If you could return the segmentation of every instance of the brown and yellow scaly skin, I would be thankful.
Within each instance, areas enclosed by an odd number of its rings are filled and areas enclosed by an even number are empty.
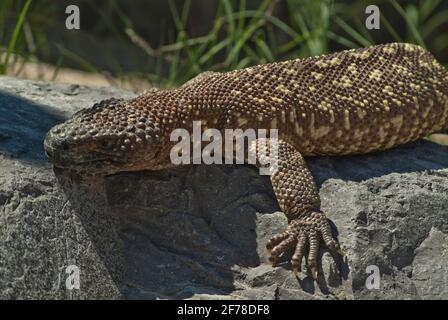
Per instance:
[[[301,156],[358,154],[385,149],[423,137],[434,132],[448,130],[448,73],[431,54],[419,46],[401,43],[393,43],[362,49],[350,50],[318,57],[267,64],[225,73],[206,72],[174,90],[153,90],[128,101],[113,99],[104,101],[78,113],[70,120],[53,128],[48,134],[45,143],[46,152],[54,165],[87,174],[107,174],[123,171],[166,168],[171,166],[169,153],[174,143],[168,138],[173,129],[184,128],[191,132],[193,120],[201,120],[205,131],[206,127],[219,129],[277,128],[279,135],[279,170],[270,178],[280,206],[290,221],[288,230],[270,240],[267,245],[272,263],[292,245],[296,248],[292,260],[294,270],[300,269],[301,261],[308,248],[308,263],[313,277],[316,277],[316,260],[321,238],[332,249],[339,250],[339,246],[333,238],[326,217],[320,210],[320,201],[315,183]],[[256,147],[268,148],[264,141],[258,141]]]

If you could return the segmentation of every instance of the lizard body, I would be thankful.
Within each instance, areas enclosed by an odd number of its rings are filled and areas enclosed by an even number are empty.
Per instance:
[[[267,64],[225,73],[207,72],[173,90],[153,90],[130,100],[109,99],[75,114],[73,118],[55,127],[48,134],[44,144],[47,154],[55,166],[86,173],[108,174],[120,171],[159,169],[172,166],[168,155],[174,143],[168,138],[173,129],[182,128],[192,132],[192,121],[199,120],[207,127],[222,130],[229,128],[278,129],[279,171],[270,177],[280,207],[289,219],[288,230],[272,239],[267,244],[271,261],[275,263],[278,257],[290,247],[295,247],[292,264],[294,270],[300,270],[302,257],[308,253],[308,263],[313,277],[316,277],[316,259],[321,238],[330,249],[339,250],[339,245],[333,237],[325,215],[320,210],[320,201],[315,183],[302,156],[359,154],[385,149],[423,137],[431,133],[448,130],[448,73],[429,52],[418,46],[404,43],[393,43],[366,48],[350,50],[322,56]],[[256,143],[256,151],[268,148],[261,140]]]

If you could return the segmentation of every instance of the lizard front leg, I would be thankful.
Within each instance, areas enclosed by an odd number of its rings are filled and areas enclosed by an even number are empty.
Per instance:
[[[271,238],[266,245],[269,255],[270,262],[275,265],[280,255],[292,247],[296,247],[291,262],[294,273],[301,270],[302,258],[306,255],[307,264],[313,278],[317,279],[317,262],[320,240],[322,239],[330,250],[343,254],[337,241],[333,238],[330,225],[326,216],[320,209],[320,200],[315,182],[300,152],[286,141],[280,140],[277,145],[271,145],[268,139],[257,139],[255,143],[258,165],[262,167],[262,163],[272,162],[272,160],[266,161],[266,158],[273,154],[277,160],[277,167],[270,176],[273,188],[280,207],[288,219],[288,227],[286,231]],[[269,152],[274,148],[278,148],[276,153]]]

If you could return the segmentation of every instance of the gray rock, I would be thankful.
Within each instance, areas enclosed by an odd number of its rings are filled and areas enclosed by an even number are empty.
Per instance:
[[[448,235],[433,227],[428,236],[415,251],[415,256],[412,265],[412,269],[408,272],[412,272],[412,279],[417,291],[418,295],[424,299],[446,299],[448,295],[447,276],[448,278],[448,265],[446,261],[448,253]]]
[[[48,129],[81,108],[108,97],[129,97],[134,94],[114,89],[59,85],[0,77],[0,298],[101,299],[360,299],[448,299],[447,237],[448,229],[448,148],[426,141],[416,142],[385,152],[353,157],[312,158],[308,162],[320,188],[323,209],[337,227],[340,242],[348,255],[342,259],[322,250],[318,282],[313,282],[307,274],[293,275],[287,259],[274,269],[266,261],[265,242],[286,227],[286,218],[279,211],[268,177],[258,175],[258,169],[245,165],[189,166],[157,172],[119,173],[95,181],[84,180],[58,172],[57,178],[43,155],[42,140]],[[80,273],[80,289],[69,290],[66,285],[67,269],[71,265],[78,266]],[[368,289],[365,282],[372,283],[366,268],[372,265],[377,266],[379,273],[379,289]]]

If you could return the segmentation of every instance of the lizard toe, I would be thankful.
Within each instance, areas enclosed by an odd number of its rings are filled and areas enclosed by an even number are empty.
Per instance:
[[[301,272],[301,266],[303,257],[308,244],[308,239],[304,232],[299,232],[298,240],[294,253],[292,257],[291,262],[292,269],[295,275],[297,275],[297,272]]]
[[[272,249],[284,240],[290,236],[290,233],[286,232],[276,235],[269,240],[266,245],[266,249],[268,250],[268,253],[270,253]]]
[[[318,231],[314,228],[310,228],[308,234],[309,248],[308,259],[307,257],[308,268],[311,273],[312,278],[315,280],[317,279],[317,259],[319,251],[319,245],[320,235]]]
[[[288,237],[283,240],[278,244],[271,249],[269,256],[269,260],[274,267],[277,263],[279,256],[289,249],[295,245],[297,241],[296,237],[292,234],[289,234]]]
[[[294,246],[294,252],[291,259],[291,267],[295,275],[301,271],[302,260],[305,256],[307,268],[310,273],[312,278],[316,281],[318,274],[318,267],[317,260],[319,253],[321,239],[330,251],[345,255],[338,242],[333,236],[331,231],[331,227],[324,213],[316,211],[311,211],[301,217],[291,220],[286,231],[271,238],[268,242],[266,246],[268,250],[270,262],[275,265],[279,257]]]

